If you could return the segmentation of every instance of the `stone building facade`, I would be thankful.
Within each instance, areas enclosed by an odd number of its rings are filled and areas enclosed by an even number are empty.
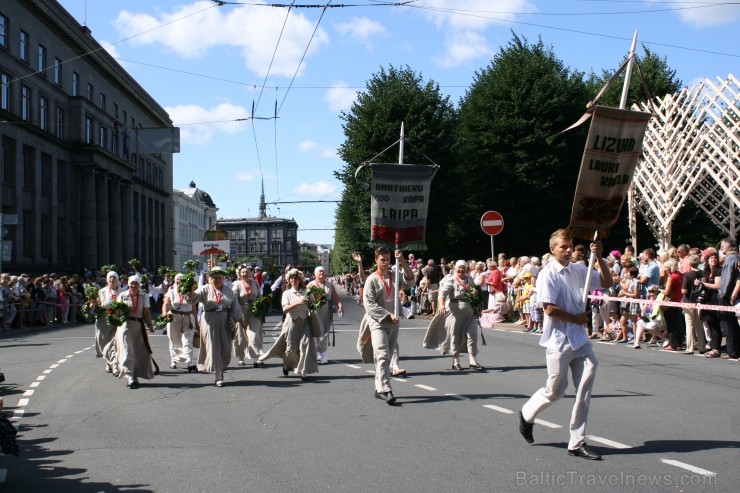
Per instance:
[[[18,223],[9,227],[4,244],[7,256],[2,270],[34,272],[79,272],[84,267],[94,268],[109,263],[125,265],[130,258],[137,258],[147,267],[173,263],[172,153],[142,154],[134,136],[146,129],[173,129],[168,113],[95,41],[87,27],[81,25],[55,0],[4,0],[0,5],[0,163],[2,167],[0,198],[3,216],[13,218]]]
[[[200,256],[192,254],[192,243],[204,240],[205,231],[216,225],[218,209],[209,194],[197,188],[195,182],[191,182],[187,189],[173,189],[173,197],[175,230],[174,235],[174,268],[180,272],[184,267],[184,262],[188,260],[201,260]]]

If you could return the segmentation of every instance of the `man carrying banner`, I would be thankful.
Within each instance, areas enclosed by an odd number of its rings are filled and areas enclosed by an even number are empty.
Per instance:
[[[582,296],[589,268],[580,264],[572,263],[573,239],[566,230],[557,230],[551,235],[549,244],[552,259],[538,277],[537,283],[538,299],[543,305],[545,314],[542,335],[539,344],[547,349],[546,358],[548,377],[546,385],[535,393],[520,411],[519,431],[528,443],[534,443],[533,432],[534,420],[540,413],[565,394],[568,381],[567,371],[570,367],[576,392],[570,427],[569,455],[599,461],[600,456],[589,449],[585,442],[585,430],[592,388],[598,364],[586,331],[588,316],[582,301]],[[611,287],[613,282],[609,267],[602,257],[602,242],[594,242],[590,247],[597,260],[599,277],[591,276],[588,291]]]
[[[390,383],[390,371],[391,353],[397,344],[399,329],[399,317],[394,314],[394,293],[393,278],[390,274],[390,250],[385,247],[380,247],[375,250],[375,261],[378,269],[367,278],[363,291],[363,304],[366,311],[366,319],[370,330],[375,366],[375,397],[383,400],[390,405],[395,402]],[[399,259],[404,275],[404,282],[411,282],[413,275],[401,251],[396,249],[395,255]]]

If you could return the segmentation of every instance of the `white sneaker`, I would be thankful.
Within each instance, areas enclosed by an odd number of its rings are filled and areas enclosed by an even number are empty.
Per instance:
[[[170,367],[171,369],[175,369],[177,365],[176,364],[175,362],[171,362]]]
[[[238,362],[238,365],[241,366],[245,366],[245,361],[240,359]]]
[[[319,364],[324,365],[328,364],[328,358],[325,352],[321,353],[320,352],[319,360]]]

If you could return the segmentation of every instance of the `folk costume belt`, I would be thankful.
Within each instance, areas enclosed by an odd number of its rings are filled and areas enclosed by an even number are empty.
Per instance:
[[[177,310],[169,310],[174,314],[183,315],[187,316],[192,314],[192,312],[181,311]]]

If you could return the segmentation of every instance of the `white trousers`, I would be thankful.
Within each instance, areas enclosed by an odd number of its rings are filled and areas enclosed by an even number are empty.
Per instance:
[[[391,329],[383,328],[371,329],[371,337],[375,366],[375,390],[378,392],[388,392],[392,391],[390,383],[390,366],[392,355],[397,345],[399,330],[398,324]]]
[[[567,343],[561,351],[546,349],[546,360],[548,375],[546,386],[538,390],[522,408],[522,414],[525,420],[531,423],[544,410],[564,395],[568,385],[568,368],[572,373],[573,381],[576,391],[575,400],[570,423],[570,438],[568,448],[573,451],[585,443],[585,431],[589,410],[591,394],[598,364],[590,342],[574,351]]]
[[[182,314],[173,313],[173,319],[168,325],[167,335],[169,342],[169,350],[172,363],[184,363],[188,366],[194,365],[193,353],[194,321],[191,314],[186,315]]]

